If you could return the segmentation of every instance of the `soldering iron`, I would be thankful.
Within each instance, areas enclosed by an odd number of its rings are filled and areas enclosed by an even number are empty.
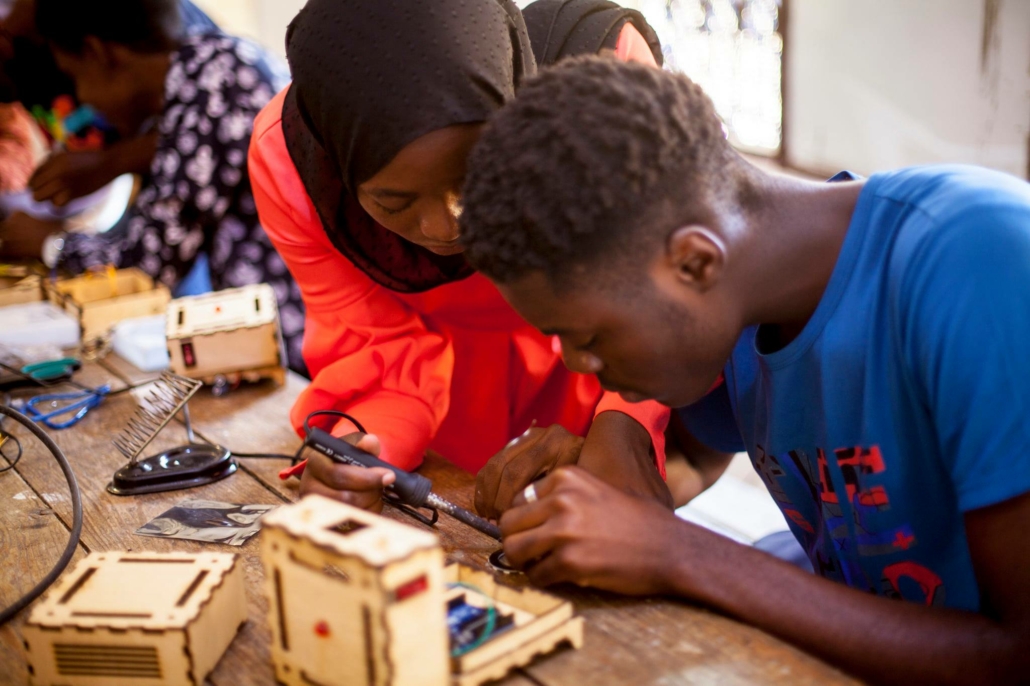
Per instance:
[[[432,492],[432,482],[424,476],[406,471],[379,459],[316,427],[308,427],[306,445],[339,463],[368,468],[382,468],[393,472],[396,478],[390,488],[403,504],[416,508],[428,508],[442,512],[499,541],[501,537],[500,529],[495,525],[471,512],[444,499]]]

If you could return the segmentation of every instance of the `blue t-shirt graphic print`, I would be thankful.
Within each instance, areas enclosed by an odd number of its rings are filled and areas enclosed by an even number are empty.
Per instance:
[[[814,314],[797,338],[778,350],[762,353],[760,328],[746,330],[725,369],[725,386],[679,413],[696,437],[716,449],[746,450],[819,574],[866,592],[931,605],[979,611],[980,599],[964,526],[963,513],[1030,493],[1030,185],[1009,176],[972,167],[940,166],[908,169],[871,176],[862,190],[831,279]]]

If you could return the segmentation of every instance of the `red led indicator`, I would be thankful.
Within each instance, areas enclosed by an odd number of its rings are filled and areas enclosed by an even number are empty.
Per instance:
[[[186,367],[189,368],[196,366],[196,362],[193,347],[191,342],[183,342],[181,348],[182,348],[183,360]]]
[[[428,587],[428,581],[426,576],[422,576],[401,586],[395,591],[395,600],[399,602],[425,591]]]
[[[315,634],[320,637],[324,638],[330,636],[330,630],[329,626],[327,622],[323,620],[316,623],[314,629]]]

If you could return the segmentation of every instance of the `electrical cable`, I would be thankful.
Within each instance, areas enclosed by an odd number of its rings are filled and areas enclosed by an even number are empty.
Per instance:
[[[0,626],[5,624],[44,592],[66,568],[74,555],[79,544],[83,523],[81,492],[71,467],[66,457],[50,436],[23,414],[7,406],[0,405],[0,414],[10,417],[21,424],[37,437],[47,448],[58,463],[66,479],[71,495],[73,514],[73,523],[66,548],[57,562],[51,570],[38,584],[7,608],[0,610]]]
[[[334,416],[340,418],[346,419],[351,422],[360,433],[368,434],[368,432],[359,421],[349,414],[340,411],[332,410],[320,410],[311,413],[307,416],[304,422],[304,427],[305,435],[309,435],[311,432],[310,422],[312,418],[319,416]]]
[[[9,464],[5,467],[0,468],[0,474],[12,470],[18,463],[23,453],[21,444],[18,438],[12,434],[8,434],[0,430],[0,454]],[[3,451],[8,441],[13,441],[17,449],[17,454],[12,458]]]
[[[322,410],[313,412],[306,417],[304,424],[305,435],[309,434],[311,430],[310,421],[314,418],[320,416],[332,416],[349,420],[360,433],[368,433],[363,425],[354,417],[344,412],[333,410]],[[295,461],[299,461],[300,455],[307,445],[302,445],[295,455],[289,455],[277,453],[246,453],[229,450],[233,456],[241,458],[274,459],[287,459]]]

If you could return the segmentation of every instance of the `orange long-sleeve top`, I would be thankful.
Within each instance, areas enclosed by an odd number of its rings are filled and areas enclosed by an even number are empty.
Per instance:
[[[291,422],[300,433],[305,417],[315,410],[339,410],[352,415],[381,440],[383,459],[406,470],[418,467],[427,448],[432,448],[463,469],[475,473],[512,438],[536,423],[542,426],[558,423],[575,434],[584,435],[594,417],[604,411],[620,411],[636,419],[650,434],[659,472],[665,473],[664,433],[670,410],[654,402],[629,404],[615,394],[605,393],[595,377],[572,373],[563,366],[559,345],[524,322],[487,279],[478,275],[417,294],[401,294],[379,285],[336,250],[326,234],[287,149],[281,119],[284,90],[257,117],[248,160],[253,190],[262,224],[298,283],[307,309],[303,353],[313,380],[291,410]],[[634,28],[615,53],[621,58],[654,61],[644,40]],[[338,436],[355,430],[344,420],[333,429]]]

